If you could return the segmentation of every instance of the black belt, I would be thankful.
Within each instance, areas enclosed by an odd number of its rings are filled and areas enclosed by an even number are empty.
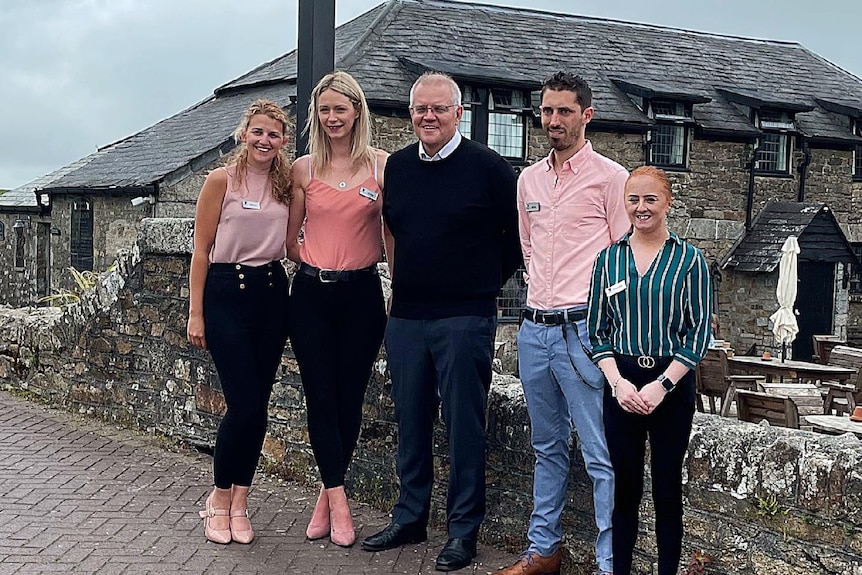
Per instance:
[[[352,270],[339,270],[321,269],[303,262],[299,265],[298,273],[308,276],[316,278],[323,283],[331,283],[359,279],[368,275],[377,275],[377,265],[373,264],[364,268]]]
[[[524,317],[534,323],[542,325],[558,326],[586,319],[587,312],[583,309],[576,310],[572,309],[559,311],[548,311],[524,308]]]

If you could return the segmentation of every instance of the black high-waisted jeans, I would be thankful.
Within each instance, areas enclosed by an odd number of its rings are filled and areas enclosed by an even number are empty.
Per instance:
[[[204,293],[205,338],[218,373],[227,408],[218,430],[214,456],[215,485],[225,490],[233,485],[249,486],[253,478],[267,428],[268,403],[286,341],[288,324],[287,278],[281,262],[272,262],[266,265],[253,267],[236,264],[211,264],[208,271]]]
[[[372,367],[379,352],[386,323],[386,315],[380,280],[375,273],[362,273],[347,281],[323,282],[319,279],[298,272],[293,281],[290,299],[291,321],[290,340],[300,371],[306,401],[309,438],[324,486],[329,489],[343,485],[346,472],[359,436],[362,417],[362,406]]]
[[[632,557],[638,533],[638,512],[643,492],[645,448],[648,440],[650,445],[652,492],[655,511],[655,529],[658,553],[658,575],[674,575],[678,572],[683,534],[682,465],[689,441],[695,407],[695,377],[693,370],[688,372],[650,415],[633,414],[623,410],[611,395],[609,386],[605,387],[604,408],[605,432],[615,476],[615,499],[612,519],[613,535],[613,572],[618,575],[627,575],[631,572]],[[670,364],[671,358],[656,358],[656,367],[649,369],[639,368],[636,357],[615,355],[620,373],[639,389],[654,379]]]

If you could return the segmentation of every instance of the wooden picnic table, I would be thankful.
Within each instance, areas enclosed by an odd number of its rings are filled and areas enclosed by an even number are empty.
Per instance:
[[[850,420],[848,416],[844,415],[808,415],[803,417],[807,423],[811,425],[814,431],[835,435],[840,435],[846,433],[852,433],[862,439],[862,422],[855,422]]]
[[[835,381],[841,383],[845,383],[856,374],[854,370],[842,367],[795,360],[789,360],[781,361],[779,357],[766,360],[759,356],[734,356],[728,358],[729,366],[732,372],[745,374],[764,375],[769,383],[777,378],[782,381],[786,378],[798,380],[803,383],[808,382]]]

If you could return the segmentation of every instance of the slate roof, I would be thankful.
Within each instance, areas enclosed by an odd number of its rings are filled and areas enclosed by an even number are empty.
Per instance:
[[[0,195],[0,212],[16,212],[37,211],[39,207],[35,191],[49,186],[55,181],[87,164],[102,152],[96,152],[68,165]],[[48,198],[43,195],[42,200],[43,206],[48,206]]]
[[[589,81],[594,92],[595,126],[624,126],[641,131],[652,123],[620,87],[635,86],[657,95],[678,95],[693,103],[693,117],[700,131],[717,135],[756,137],[759,132],[733,102],[740,94],[765,104],[785,103],[807,111],[797,113],[798,127],[804,135],[846,146],[862,141],[851,133],[846,110],[857,110],[862,102],[862,80],[796,43],[742,38],[627,22],[448,0],[391,0],[336,28],[336,65],[357,77],[372,107],[405,109],[417,67],[439,67],[468,82],[537,88],[546,77],[560,69],[574,70]],[[204,154],[224,145],[242,109],[253,97],[271,97],[286,106],[296,88],[296,53],[295,49],[217,88],[212,97],[152,127],[103,149],[104,154],[49,185],[53,188],[137,186],[155,183]]]
[[[218,97],[213,96],[136,134],[100,149],[89,161],[42,186],[47,192],[58,193],[84,188],[107,190],[147,186],[160,181],[173,172],[186,166],[206,153],[221,147],[228,149],[233,147],[231,135],[245,108],[256,98],[270,98],[286,108],[295,94],[295,86],[284,84],[273,84],[234,92]]]
[[[801,202],[769,201],[752,223],[752,228],[740,237],[721,261],[721,268],[729,268],[742,272],[773,272],[778,265],[782,254],[781,249],[788,235],[797,235],[800,248],[799,261],[842,262],[858,266],[859,262],[833,214],[826,204]]]

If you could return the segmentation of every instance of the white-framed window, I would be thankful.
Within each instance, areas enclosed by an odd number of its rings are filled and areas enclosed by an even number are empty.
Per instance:
[[[690,131],[689,124],[692,120],[692,109],[689,103],[671,101],[655,100],[648,103],[648,115],[657,122],[649,132],[649,151],[648,164],[670,168],[686,168],[688,163]]]
[[[529,92],[517,89],[501,88],[485,88],[468,85],[461,86],[464,111],[458,129],[464,136],[483,143],[507,159],[521,161],[526,160],[528,117],[532,113]]]
[[[764,174],[790,174],[790,160],[792,152],[792,142],[791,135],[796,129],[793,114],[778,110],[760,109],[755,112],[755,125],[763,131],[759,143],[755,166],[755,171]]]

